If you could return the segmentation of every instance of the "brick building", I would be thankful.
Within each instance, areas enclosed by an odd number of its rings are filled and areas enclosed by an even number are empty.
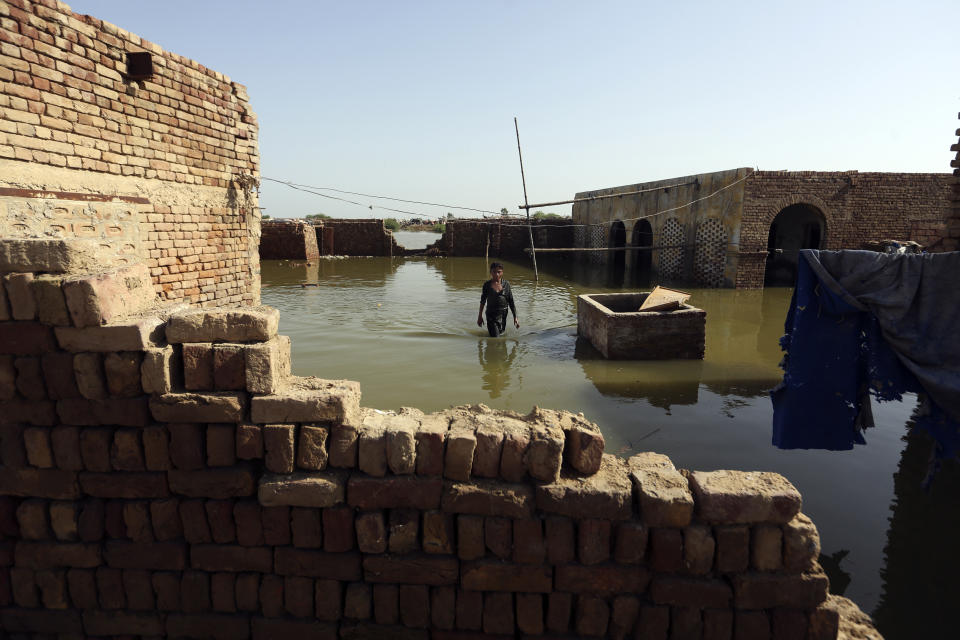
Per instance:
[[[748,288],[792,283],[798,252],[801,248],[839,249],[862,248],[865,242],[887,239],[915,241],[936,252],[952,248],[946,237],[952,185],[950,174],[921,174],[860,172],[768,171],[737,169],[579,193],[576,199],[590,199],[573,205],[573,222],[585,225],[574,232],[577,247],[653,247],[642,251],[594,252],[580,256],[645,277],[692,283],[696,286]]]
[[[0,5],[0,238],[71,240],[91,264],[101,268],[144,262],[162,299],[202,304],[256,304],[259,300],[258,240],[260,223],[255,187],[259,174],[256,119],[249,106],[245,88],[224,76],[99,19],[74,13],[67,5],[53,0],[7,0]]]

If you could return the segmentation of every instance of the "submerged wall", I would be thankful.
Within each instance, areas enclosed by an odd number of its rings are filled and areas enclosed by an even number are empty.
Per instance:
[[[259,249],[259,255],[261,259],[316,260],[320,255],[318,240],[319,231],[309,222],[298,220],[266,220],[262,222]]]
[[[484,220],[450,220],[445,223],[445,230],[441,238],[432,245],[446,256],[475,257],[488,255],[492,258],[527,258],[526,249],[530,248],[530,230],[525,220],[514,220],[504,221],[493,219]],[[568,248],[574,246],[573,220],[545,220],[531,222],[535,246],[539,248]]]
[[[0,5],[0,237],[83,239],[93,262],[102,267],[142,262],[149,267],[155,289],[165,300],[183,300],[197,304],[256,304],[259,300],[259,215],[254,187],[258,180],[257,124],[243,85],[106,22],[73,12],[63,2],[11,0]],[[148,56],[148,69],[140,73],[132,56]]]

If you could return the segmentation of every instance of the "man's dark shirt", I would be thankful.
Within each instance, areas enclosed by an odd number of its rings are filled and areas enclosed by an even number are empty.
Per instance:
[[[489,280],[484,283],[481,298],[481,305],[487,303],[486,314],[494,314],[506,311],[508,307],[516,318],[516,313],[513,296],[509,282],[505,280],[501,280],[502,289],[499,293],[492,288],[492,281]]]

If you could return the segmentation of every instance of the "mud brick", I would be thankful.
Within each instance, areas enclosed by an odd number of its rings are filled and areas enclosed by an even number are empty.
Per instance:
[[[363,559],[364,578],[367,582],[380,583],[392,583],[421,584],[435,586],[456,585],[459,575],[459,564],[456,558],[409,554],[402,556],[368,556]]]
[[[51,469],[54,465],[53,455],[50,438],[50,429],[43,427],[29,427],[23,430],[23,439],[28,463],[32,466],[44,469]]]
[[[23,436],[24,426],[17,424],[3,425],[0,429],[0,462],[5,467],[12,469],[21,469],[28,466],[26,452],[23,441]]]
[[[391,584],[377,584],[373,586],[373,618],[379,624],[397,624],[399,621],[399,587]]]
[[[198,391],[208,391],[214,389],[214,354],[212,345],[208,343],[185,343],[182,348],[182,358],[184,374],[184,386],[187,390]]]
[[[496,634],[513,635],[515,631],[515,626],[513,594],[509,593],[485,593],[483,607],[483,630],[485,634]]]
[[[167,474],[162,472],[123,472],[103,473],[81,472],[78,476],[82,491],[89,496],[107,498],[141,499],[150,498],[163,498],[169,495],[167,484]]]
[[[220,544],[234,543],[236,539],[236,528],[233,517],[233,502],[228,500],[208,500],[205,504],[205,509],[213,541]]]
[[[259,600],[260,574],[254,573],[242,573],[236,575],[235,584],[235,596],[236,608],[241,611],[250,612],[258,611],[260,607]]]
[[[158,636],[164,633],[164,622],[162,617],[154,613],[105,611],[86,611],[83,615],[83,623],[86,633],[98,636]]]
[[[28,540],[50,540],[53,536],[48,517],[48,504],[45,500],[30,499],[22,501],[16,510],[16,516],[22,538]]]
[[[475,432],[476,444],[471,471],[472,476],[487,478],[497,478],[499,474],[500,463],[504,436],[498,425],[482,423],[477,428]]]
[[[205,423],[238,423],[243,421],[247,412],[248,398],[244,392],[212,392],[194,393],[184,392],[149,396],[149,410],[157,422],[175,423],[198,422]]]
[[[631,596],[616,596],[612,603],[608,635],[612,640],[624,640],[625,638],[632,637],[631,633],[635,626],[639,614],[640,606],[640,602],[638,598]]]
[[[84,542],[100,541],[104,536],[105,516],[105,505],[103,500],[85,500],[79,515],[78,524],[78,529],[79,539]]]
[[[175,498],[153,501],[149,505],[153,534],[157,541],[167,541],[180,538],[183,534],[179,512],[180,501]]]
[[[355,537],[353,509],[348,507],[337,507],[322,509],[322,528],[324,535],[324,550],[328,552],[345,552],[353,549]]]
[[[237,497],[249,497],[255,494],[255,484],[251,468],[238,466],[237,467],[221,468],[192,471],[174,470],[168,471],[167,475],[171,492],[189,497],[202,497],[223,499]]]
[[[166,637],[212,638],[216,640],[244,640],[250,637],[250,624],[247,617],[227,614],[212,614],[190,615],[171,613],[166,620]]]
[[[261,506],[255,501],[237,501],[234,505],[233,515],[236,523],[238,544],[245,546],[260,546],[265,544],[263,532]]]
[[[804,514],[800,513],[783,526],[783,565],[785,570],[789,572],[800,572],[808,570],[816,562],[821,550],[819,535],[813,522]]]
[[[34,542],[21,541],[17,543],[15,551],[15,564],[19,567],[34,569],[59,568],[64,567],[91,568],[101,565],[100,547],[96,544],[53,542],[42,541]]]
[[[110,500],[105,502],[105,511],[104,524],[106,536],[113,539],[120,539],[126,537],[126,525],[123,518],[123,501],[119,500]]]
[[[286,506],[278,507],[263,507],[261,511],[264,542],[268,545],[273,546],[289,545],[291,541],[290,516],[290,509]]]
[[[106,609],[123,609],[126,605],[126,600],[122,580],[122,573],[119,569],[104,567],[98,567],[95,573],[98,594],[101,608]]]
[[[415,435],[418,425],[417,421],[405,415],[387,416],[384,421],[386,440],[387,463],[390,470],[393,474],[402,475],[414,473],[416,468],[416,442]]]
[[[612,520],[626,520],[632,517],[632,489],[624,462],[611,456],[604,456],[602,468],[594,476],[584,477],[563,473],[559,479],[551,483],[538,485],[536,491],[537,508],[543,511],[579,518],[592,518]]]
[[[747,472],[722,470],[710,472],[693,471],[689,474],[690,488],[695,498],[697,515],[702,520],[716,524],[765,523],[787,523],[799,512],[801,505],[801,496],[794,486],[781,475],[770,472]]]
[[[274,394],[279,392],[285,378],[290,375],[290,338],[286,336],[276,336],[267,342],[250,344],[246,345],[245,354],[245,367],[246,389],[252,393]]]
[[[79,393],[84,398],[91,400],[101,400],[108,397],[105,376],[103,369],[102,355],[98,353],[78,353],[73,356],[73,371]]]
[[[452,515],[439,511],[428,511],[423,514],[423,525],[422,529],[423,549],[426,553],[437,554],[452,554],[454,550],[454,523]]]
[[[355,426],[349,425],[336,424],[331,427],[328,444],[329,454],[329,465],[338,468],[356,468],[358,463],[359,431]]]
[[[414,509],[393,509],[389,512],[388,529],[388,548],[391,553],[406,553],[414,551],[418,548],[419,518],[419,512]]]
[[[775,525],[756,525],[752,530],[751,567],[760,571],[775,571],[781,569],[783,562],[782,529]]]
[[[722,580],[714,579],[701,579],[666,576],[658,576],[653,581],[650,588],[651,599],[658,604],[704,608],[729,608],[732,592],[729,584]]]
[[[717,526],[714,530],[717,545],[716,554],[716,571],[723,573],[736,573],[746,571],[749,566],[750,554],[750,529],[746,526]]]
[[[246,374],[245,351],[243,346],[238,344],[216,344],[213,348],[213,376],[214,388],[218,390],[246,390]]]
[[[352,473],[347,484],[347,500],[350,505],[363,509],[398,508],[408,508],[424,510],[435,509],[440,506],[443,487],[441,479],[437,477],[389,476],[383,478],[373,477]]]
[[[209,575],[201,571],[188,571],[182,573],[180,586],[181,596],[181,610],[188,613],[208,612],[211,607]]]
[[[87,471],[100,472],[107,472],[111,470],[110,457],[110,450],[113,438],[113,430],[105,428],[86,428],[80,431],[80,443],[81,457]]]
[[[557,565],[573,562],[575,555],[574,528],[574,522],[568,518],[556,517],[547,517],[545,521],[546,540],[548,561],[552,564]]]
[[[542,564],[546,556],[546,546],[543,534],[543,522],[539,519],[520,519],[513,522],[513,561],[522,564]]]
[[[450,429],[447,433],[444,465],[443,472],[444,477],[465,482],[469,480],[472,472],[472,467],[477,444],[476,436],[472,428],[457,427]]]
[[[172,468],[169,444],[169,435],[167,430],[164,426],[156,425],[145,427],[142,431],[142,440],[144,452],[144,461],[146,469],[152,471],[164,471]]]
[[[41,355],[45,353],[55,351],[57,347],[54,337],[54,333],[52,328],[36,322],[0,322],[0,353],[15,355]]]
[[[97,596],[95,574],[94,570],[84,569],[69,569],[66,574],[69,595],[74,608],[79,609],[95,609],[99,608],[99,604]]]
[[[61,470],[78,471],[84,468],[80,450],[80,431],[78,427],[61,426],[52,428],[50,434],[51,444],[55,466]]]
[[[141,501],[132,501],[123,503],[123,514],[126,532],[126,537],[136,542],[154,542],[154,538],[151,524],[148,504]]]
[[[599,597],[587,595],[578,595],[576,598],[574,623],[576,632],[581,636],[605,636],[609,625],[610,611],[607,602]]]
[[[432,625],[435,629],[446,630],[450,630],[454,628],[456,617],[456,588],[447,586],[449,587],[433,587],[431,590],[431,621]]]
[[[707,609],[703,611],[702,619],[703,621],[703,640],[731,640],[733,635],[734,612],[730,610]],[[805,627],[804,634],[800,637],[805,639]]]
[[[325,579],[317,579],[315,585],[315,617],[320,620],[333,622],[340,619],[342,610],[342,589],[340,581]]]
[[[511,484],[495,481],[481,480],[470,482],[445,482],[441,505],[443,510],[458,513],[468,513],[480,515],[503,516],[513,518],[528,518],[532,516],[534,508],[534,497],[532,488],[524,484]]]
[[[639,613],[637,625],[635,631],[634,637],[655,640],[667,640],[670,626],[670,608],[666,606],[648,605],[642,605]]]
[[[530,426],[530,442],[528,446],[526,456],[528,473],[534,478],[542,482],[553,482],[557,480],[561,469],[564,440],[563,431],[558,427],[537,423]]]
[[[762,611],[746,611],[738,610],[734,612],[734,620],[735,638],[739,640],[770,639],[770,622],[766,613]]]
[[[605,444],[603,436],[599,429],[594,425],[574,424],[568,428],[564,426],[565,438],[564,456],[570,466],[580,473],[587,475],[595,473],[600,467]]]
[[[156,598],[156,606],[159,611],[180,611],[180,580],[181,576],[179,573],[163,572],[158,572],[151,575],[151,580]]]
[[[138,543],[122,541],[109,541],[105,544],[104,555],[104,561],[111,567],[127,569],[182,570],[186,565],[186,547],[182,543],[172,542]]]
[[[202,426],[198,424],[175,423],[167,425],[170,438],[169,447],[170,456],[174,467],[181,470],[198,470],[204,467],[204,436]]]
[[[672,607],[670,611],[671,625],[671,638],[702,638],[702,619],[701,610],[690,607]]]
[[[62,281],[61,277],[45,274],[35,276],[32,285],[37,307],[37,318],[44,324],[60,326],[70,326],[71,322],[64,295],[61,287]]]
[[[612,564],[585,566],[574,564],[560,566],[556,568],[556,588],[560,590],[575,593],[586,593],[611,594],[621,592],[642,593],[646,588],[650,580],[650,573],[643,567],[625,566]]]
[[[461,583],[464,588],[479,591],[509,591],[533,593],[546,593],[552,590],[552,572],[549,566],[516,565],[490,560],[483,560],[472,562],[465,562],[461,568]]]
[[[448,428],[448,419],[444,416],[433,414],[421,417],[419,426],[415,434],[416,446],[416,474],[421,475],[439,475],[443,474],[444,445]]]
[[[145,468],[143,454],[140,440],[141,430],[137,429],[117,429],[114,433],[113,443],[111,449],[111,462],[113,469],[123,471],[143,471]]]
[[[365,417],[359,430],[358,439],[358,469],[371,476],[380,477],[385,476],[387,471],[387,460],[386,431],[382,424],[383,416],[375,414]]]
[[[826,640],[838,637],[840,617],[837,609],[829,606],[821,605],[809,613],[808,624],[808,640]]]
[[[387,538],[383,512],[379,511],[361,513],[356,516],[355,524],[358,547],[362,553],[384,553],[387,548]]]
[[[260,581],[259,596],[263,615],[269,617],[278,617],[283,615],[283,589],[284,581],[282,577],[274,575],[264,575]]]
[[[5,425],[16,423],[23,423],[38,426],[55,426],[58,422],[57,407],[64,402],[76,402],[74,401],[59,401],[56,405],[52,402],[46,401],[29,401],[18,398],[4,402],[0,402],[0,424]],[[69,423],[61,417],[61,422]]]
[[[321,514],[319,509],[303,508],[291,508],[291,517],[292,541],[295,547],[302,548],[322,548]]]
[[[273,571],[273,555],[270,548],[251,548],[234,545],[216,544],[195,544],[190,547],[191,566],[196,569],[212,572],[221,571],[239,572],[250,571],[269,573]]]
[[[290,474],[267,474],[261,477],[258,490],[258,500],[264,506],[292,506],[322,508],[343,503],[346,488],[347,474],[341,471],[329,471],[327,472],[301,472]]]
[[[201,500],[184,500],[179,503],[179,513],[182,524],[184,537],[187,542],[193,544],[212,542],[212,538],[206,514],[205,503]]]
[[[321,551],[301,549],[289,547],[277,547],[274,551],[274,571],[280,575],[293,575],[351,581],[360,580],[362,575],[360,555],[354,552],[338,553],[329,553]]]
[[[807,637],[808,625],[808,617],[805,612],[791,609],[781,609],[774,609],[771,613],[771,629],[772,637],[776,640],[805,640]]]
[[[484,520],[481,516],[465,515],[459,515],[457,521],[458,557],[462,560],[475,560],[483,557],[485,553],[484,532]]]
[[[456,594],[455,625],[457,629],[464,630],[478,630],[482,629],[483,598],[483,593],[476,591],[470,591],[459,589]]]
[[[256,640],[271,640],[275,638],[280,638],[293,640],[298,638],[316,640],[337,640],[338,637],[345,638],[352,638],[345,627],[340,637],[337,626],[326,624],[321,624],[311,620],[275,619],[255,617],[251,620],[252,637]],[[358,638],[378,637],[375,631],[360,630]]]
[[[544,629],[544,625],[543,596],[539,594],[521,594],[516,594],[516,623],[520,632],[533,635],[539,635],[543,633]]]
[[[68,609],[70,605],[67,594],[66,573],[64,570],[42,570],[35,573],[35,581],[40,592],[40,598],[43,605],[46,609]]]
[[[701,525],[691,525],[683,530],[683,563],[685,570],[689,573],[697,575],[704,575],[710,572],[714,565],[715,541],[710,527]]]
[[[367,584],[354,582],[347,585],[346,592],[344,599],[344,617],[348,619],[369,619],[371,616],[371,586]]]
[[[36,497],[52,499],[74,499],[80,497],[79,486],[77,482],[76,473],[67,471],[28,469],[13,469],[0,467],[0,495],[5,495],[25,497]]]
[[[77,611],[31,610],[15,609],[5,609],[0,612],[0,627],[13,634],[12,638],[23,638],[30,637],[27,632],[34,633],[33,638],[40,638],[55,637],[68,638],[83,637],[82,617]],[[25,632],[19,636],[18,632]],[[47,636],[39,634],[51,634]]]
[[[589,519],[578,522],[578,553],[579,561],[585,565],[597,564],[609,560],[611,545],[611,522],[607,520]]]
[[[787,574],[749,573],[731,576],[734,592],[734,604],[737,609],[767,609],[779,607],[800,608],[813,608],[823,602],[826,597],[828,582],[827,577],[821,573]]]
[[[151,581],[151,573],[147,571],[137,570],[127,570],[122,572],[122,580],[127,600],[127,609],[146,611],[153,610],[156,604]]]
[[[21,607],[34,608],[40,606],[40,596],[35,579],[35,572],[32,570],[14,567],[9,570],[12,596],[14,603]]]
[[[497,556],[503,559],[509,559],[512,555],[512,522],[506,518],[492,517],[484,518],[484,541],[487,549]]]
[[[80,397],[73,371],[73,355],[65,352],[45,353],[41,358],[41,366],[48,395],[52,400],[75,399]]]
[[[655,528],[650,530],[650,567],[657,572],[677,572],[683,567],[683,550],[681,529]]]
[[[134,397],[143,393],[140,383],[140,372],[142,360],[142,353],[130,351],[108,353],[105,357],[103,363],[107,389],[112,396],[121,397]]]
[[[14,365],[17,372],[16,379],[17,390],[25,399],[37,401],[44,400],[47,396],[41,365],[40,357],[32,356],[17,357],[14,361]]]
[[[319,425],[302,425],[299,432],[299,438],[297,450],[297,464],[298,468],[316,471],[326,469],[328,458],[326,445],[329,431],[326,427]]]
[[[179,387],[183,386],[182,375],[182,359],[172,346],[148,347],[144,349],[140,373],[142,390],[148,394],[169,394],[174,387]]]
[[[260,459],[264,457],[264,451],[262,430],[259,425],[244,424],[236,425],[236,455],[238,459],[247,460]]]
[[[263,435],[265,451],[265,465],[268,470],[277,473],[292,473],[294,469],[294,449],[295,425],[290,424],[284,425],[277,424],[263,426]]]
[[[37,315],[37,305],[34,290],[34,273],[10,273],[3,277],[7,300],[10,307],[10,317],[15,320],[34,320]]]
[[[676,470],[666,457],[655,454],[641,454],[631,458],[630,463],[632,470],[631,477],[635,490],[643,522],[652,527],[685,527],[691,522],[694,506],[693,498],[689,489],[687,479]],[[666,460],[665,464],[659,460],[650,461],[646,458],[651,455]]]
[[[400,585],[399,590],[399,600],[401,620],[404,626],[412,628],[425,628],[429,626],[430,618],[430,599],[429,588],[424,585]]]
[[[284,607],[288,614],[301,618],[312,618],[314,613],[314,588],[313,579],[304,577],[288,576],[284,578]]]
[[[69,501],[55,501],[50,503],[50,522],[55,536],[58,540],[65,541],[74,541],[78,539],[78,519],[80,511],[80,503]]]
[[[0,400],[12,400],[16,395],[16,370],[14,364],[14,357],[11,355],[6,355],[0,354]],[[0,327],[5,326],[0,322]]]
[[[614,547],[614,561],[623,564],[638,564],[644,559],[648,538],[648,528],[639,522],[633,521],[617,523],[616,528]]]
[[[5,537],[14,538],[20,538],[19,528],[16,522],[15,514],[18,504],[14,499],[8,496],[0,496],[0,541]]]
[[[211,424],[206,428],[207,467],[228,467],[236,464],[235,425],[227,424]]]

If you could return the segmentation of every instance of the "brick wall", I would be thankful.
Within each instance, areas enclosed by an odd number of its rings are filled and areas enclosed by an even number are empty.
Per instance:
[[[489,254],[490,258],[527,258],[528,254],[525,250],[530,247],[530,233],[525,220],[496,221],[492,220],[453,220],[446,222],[444,235],[434,244],[444,251],[447,256],[460,256],[477,257]],[[545,220],[532,222],[535,247],[544,248],[565,248],[574,246],[573,235],[573,220]]]
[[[951,151],[957,151],[956,158],[950,162],[953,169],[953,179],[951,199],[951,208],[947,223],[945,249],[953,251],[960,250],[960,143],[951,146]],[[960,129],[956,130],[955,135],[960,136]]]
[[[257,126],[244,87],[215,72],[97,18],[73,13],[67,5],[53,0],[6,0],[0,4],[0,222],[3,237],[83,239],[104,267],[146,261],[157,290],[166,300],[183,300],[198,304],[251,304],[259,301],[259,270],[257,250],[259,215],[254,187],[258,175]],[[138,52],[150,53],[154,73],[146,79],[132,79],[128,74],[127,55]]]
[[[361,407],[358,383],[290,376],[290,340],[276,334],[280,316],[273,308],[154,310],[143,265],[59,281],[17,272],[3,276],[0,301],[0,633],[19,635],[256,638],[305,637],[501,638],[547,634],[615,638],[835,638],[841,614],[827,595],[828,581],[817,563],[819,540],[814,524],[800,512],[801,496],[785,478],[774,473],[682,472],[664,456],[645,452],[626,460],[607,455],[599,427],[567,412],[535,409],[527,416],[475,406],[424,414],[414,409],[387,414]]]
[[[913,240],[934,251],[947,249],[943,239],[946,232],[945,213],[949,208],[950,187],[948,174],[914,174],[894,173],[757,171],[747,179],[744,196],[736,287],[762,287],[769,229],[776,215],[787,206],[799,203],[811,204],[822,212],[826,220],[823,248],[833,250],[862,248],[865,242],[884,239]]]
[[[382,219],[324,219],[316,227],[317,240],[322,255],[371,256],[389,256],[402,255],[397,242],[392,233],[384,227]]]
[[[261,259],[287,259],[314,260],[319,257],[318,239],[319,231],[310,222],[289,220],[268,220],[262,222],[259,249],[259,255]]]

